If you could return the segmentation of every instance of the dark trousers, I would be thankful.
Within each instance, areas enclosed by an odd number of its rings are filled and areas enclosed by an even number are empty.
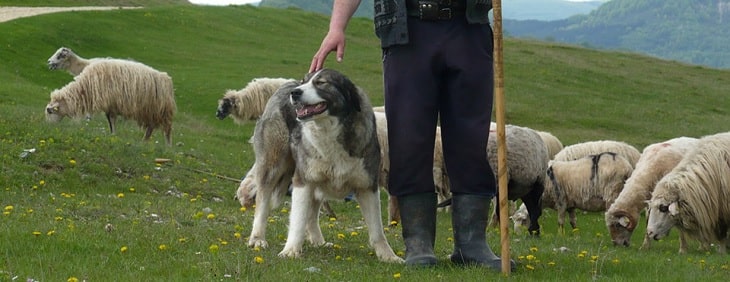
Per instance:
[[[384,85],[386,114],[388,121],[390,172],[388,184],[390,194],[397,196],[435,191],[433,180],[433,151],[436,125],[440,122],[445,161],[452,193],[474,194],[491,197],[496,194],[495,177],[489,165],[486,155],[486,148],[492,112],[494,87],[493,72],[493,37],[490,25],[468,24],[463,16],[446,21],[423,21],[408,17],[409,44],[383,48]]]

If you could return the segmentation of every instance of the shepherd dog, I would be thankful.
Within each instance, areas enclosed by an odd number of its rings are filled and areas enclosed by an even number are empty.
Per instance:
[[[305,75],[301,82],[284,84],[270,99],[262,116],[257,122],[254,134],[254,149],[256,160],[254,176],[257,187],[255,216],[249,243],[250,247],[266,247],[265,232],[269,210],[278,205],[290,183],[292,187],[290,215],[287,239],[279,257],[301,257],[305,238],[314,246],[329,245],[323,237],[319,223],[319,211],[326,200],[342,200],[352,193],[359,205],[368,230],[369,242],[379,260],[387,262],[402,263],[403,259],[395,254],[386,239],[382,223],[378,182],[381,158],[379,143],[377,138],[375,117],[368,97],[365,92],[342,73],[331,69],[325,69]]]

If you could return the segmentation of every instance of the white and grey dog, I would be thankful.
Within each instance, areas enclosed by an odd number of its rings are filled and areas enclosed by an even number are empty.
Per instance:
[[[284,84],[270,100],[261,119],[256,123],[254,149],[256,154],[255,179],[257,187],[256,208],[253,227],[248,246],[267,247],[264,233],[269,210],[275,206],[288,187],[284,185],[291,179],[293,186],[288,237],[283,250],[278,255],[282,257],[297,257],[301,255],[305,236],[312,245],[325,245],[325,241],[318,222],[320,208],[325,200],[343,200],[349,193],[354,193],[368,228],[369,242],[380,260],[388,262],[403,262],[401,258],[395,255],[385,237],[382,223],[378,182],[379,165],[381,160],[374,116],[369,99],[365,93],[343,74],[334,70],[326,69],[307,75],[301,84]]]

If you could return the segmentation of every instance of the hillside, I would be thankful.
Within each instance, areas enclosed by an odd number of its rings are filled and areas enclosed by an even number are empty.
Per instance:
[[[727,48],[730,44],[730,1],[722,0],[699,0],[695,1],[673,0],[611,0],[587,15],[575,16],[564,20],[554,21],[521,21],[505,20],[504,25],[505,33],[515,37],[532,38],[583,45],[587,47],[618,50],[627,50],[693,64],[722,68],[730,68],[730,52]]]
[[[243,209],[233,195],[240,180],[255,160],[248,141],[255,125],[215,119],[217,101],[227,89],[240,89],[255,77],[303,77],[329,23],[326,15],[301,10],[246,6],[214,7],[155,3],[152,7],[48,14],[0,23],[0,192],[0,281],[286,281],[294,279],[306,281],[409,280],[484,280],[484,269],[454,267],[445,258],[453,249],[450,213],[439,213],[436,248],[441,265],[433,270],[416,270],[378,262],[370,251],[357,202],[332,202],[337,218],[320,218],[324,236],[334,244],[329,248],[318,248],[305,244],[305,255],[297,259],[283,259],[277,256],[285,241],[290,208],[288,199],[268,217],[269,249],[246,247],[253,216],[252,209]],[[626,52],[600,51],[559,43],[509,38],[505,40],[505,86],[507,122],[553,133],[565,144],[607,139],[624,141],[638,147],[680,136],[701,136],[728,130],[730,72],[657,59]],[[559,235],[554,211],[546,210],[541,220],[544,231],[539,239],[514,234],[510,249],[520,268],[509,281],[574,281],[597,280],[634,281],[669,272],[668,280],[724,281],[730,271],[727,257],[695,249],[697,242],[690,241],[692,252],[676,260],[677,232],[644,251],[638,250],[638,228],[631,248],[612,247],[600,213],[579,213],[579,228]],[[173,146],[165,146],[160,132],[153,133],[151,142],[141,142],[143,132],[132,120],[118,120],[116,134],[109,134],[104,114],[56,123],[46,122],[44,112],[50,92],[74,80],[67,72],[49,70],[45,61],[61,46],[69,47],[84,58],[109,57],[133,59],[168,73],[173,79],[178,110],[173,123]],[[383,105],[381,53],[370,19],[358,18],[349,23],[347,52],[343,63],[335,63],[332,55],[326,66],[345,73],[368,93],[374,105]],[[400,256],[405,251],[399,226],[388,227],[386,237]],[[489,242],[498,247],[500,238],[490,229]],[[571,250],[563,253],[553,250],[565,246]],[[156,158],[171,159],[161,164]]]

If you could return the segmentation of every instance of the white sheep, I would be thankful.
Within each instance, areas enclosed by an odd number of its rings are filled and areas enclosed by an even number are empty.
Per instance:
[[[695,146],[697,139],[688,137],[680,137],[663,142],[652,144],[644,148],[635,168],[618,197],[605,213],[605,222],[613,241],[614,245],[629,246],[631,236],[639,221],[641,211],[646,208],[646,203],[659,180],[675,167],[689,150]],[[641,249],[650,248],[650,238],[645,236]],[[685,251],[686,245],[684,240],[680,240],[680,254]]]
[[[726,132],[703,137],[698,140],[695,148],[685,155],[678,165],[657,183],[648,205],[650,211],[647,227],[647,234],[651,239],[659,240],[667,235],[672,227],[676,226],[679,230],[705,244],[718,243],[718,253],[726,254],[729,239],[728,234],[730,227],[730,132]]]
[[[505,125],[505,138],[507,154],[507,159],[508,199],[512,201],[520,199],[525,203],[531,222],[527,231],[536,236],[540,234],[540,227],[538,220],[542,212],[540,201],[544,190],[545,176],[549,160],[547,148],[537,131],[529,128],[512,125]],[[496,132],[490,132],[486,150],[489,163],[498,182],[497,137]],[[492,224],[498,223],[498,205],[495,205]]]
[[[222,98],[218,100],[218,105],[216,113],[216,117],[221,120],[230,115],[235,123],[241,124],[258,119],[262,114],[269,99],[284,83],[296,81],[294,79],[282,78],[273,78],[263,77],[253,79],[243,88],[239,90],[227,90]]]
[[[564,148],[554,156],[553,160],[566,161],[575,160],[590,155],[595,155],[604,152],[613,152],[618,154],[625,158],[634,167],[641,154],[638,149],[624,142],[609,140],[602,140],[600,141],[592,141],[570,145]]]
[[[65,47],[61,47],[47,60],[47,64],[50,70],[65,70],[74,76],[79,75],[84,69],[87,66],[92,62],[100,60],[105,58],[98,58],[86,59],[77,55],[69,48]]]
[[[631,175],[633,168],[629,161],[617,153],[606,152],[595,155],[590,155],[576,160],[564,161],[554,160],[550,161],[544,191],[542,195],[542,208],[551,208],[557,210],[559,231],[564,233],[564,223],[566,210],[570,215],[570,222],[573,229],[577,227],[575,215],[575,209],[593,212],[604,211],[613,203],[623,188],[625,182]]]
[[[539,134],[547,148],[548,154],[549,159],[553,159],[557,153],[559,153],[564,147],[562,143],[557,137],[552,134],[548,132],[542,131],[537,131],[538,135]]]
[[[161,127],[164,133],[167,145],[171,145],[171,138],[172,122],[176,109],[173,84],[171,77],[144,64],[126,60],[111,59],[97,61],[90,64],[71,82],[62,88],[54,90],[50,95],[51,99],[46,108],[47,121],[54,122],[60,121],[64,116],[77,117],[93,114],[99,112],[105,112],[111,133],[115,133],[115,124],[117,116],[136,121],[145,131],[144,140],[148,140],[155,128]]]

